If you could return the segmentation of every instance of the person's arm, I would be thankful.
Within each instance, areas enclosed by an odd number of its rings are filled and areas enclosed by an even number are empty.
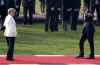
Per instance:
[[[7,28],[5,27],[7,22],[5,21],[3,25],[0,29],[0,31],[3,31]],[[6,19],[5,18],[5,20],[6,20]]]
[[[5,30],[5,26],[2,26],[0,30],[0,31],[4,31]]]

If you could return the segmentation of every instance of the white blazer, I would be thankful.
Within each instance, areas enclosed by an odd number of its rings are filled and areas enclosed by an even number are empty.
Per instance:
[[[16,37],[17,35],[16,27],[16,23],[13,17],[14,16],[9,15],[7,16],[6,17],[4,23],[5,28],[4,35],[4,36],[9,37]]]

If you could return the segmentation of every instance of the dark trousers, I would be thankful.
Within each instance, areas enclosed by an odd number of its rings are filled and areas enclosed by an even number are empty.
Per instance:
[[[79,13],[79,11],[72,11],[72,19],[71,26],[71,30],[77,30],[77,25]]]
[[[19,16],[20,8],[21,4],[21,0],[19,0],[18,4],[15,4],[19,7],[16,7],[16,16]]]
[[[51,15],[50,24],[50,28],[51,32],[58,31],[58,23],[56,19],[57,17],[56,16],[58,15],[53,15],[52,17]]]
[[[15,37],[6,37],[7,44],[8,46],[7,59],[13,59],[14,46],[15,42]]]
[[[41,3],[40,8],[41,6],[41,12],[44,13],[45,11],[45,4],[46,4],[45,0],[41,0],[40,3]]]
[[[84,0],[84,4],[87,8],[88,6],[89,11],[91,6],[90,4],[93,3],[91,1],[93,0]]]
[[[93,41],[94,36],[94,32],[86,33],[88,32],[83,32],[82,36],[81,37],[79,47],[80,45],[80,55],[83,55],[84,57],[84,43],[86,39],[88,40],[90,47],[90,53],[91,51],[90,55],[93,56],[94,56],[94,39]]]
[[[79,11],[74,11],[74,9],[71,10],[73,11],[65,11],[68,9],[65,9],[63,13],[63,23],[62,21],[63,25],[63,30],[66,31],[67,29],[67,21],[70,21],[71,18],[71,30],[77,30],[77,25],[79,13]]]
[[[67,31],[67,23],[70,19],[70,12],[65,10],[67,10],[66,8],[63,12],[62,18],[63,17],[62,19],[63,31]]]
[[[34,11],[34,8],[30,7],[24,7],[24,21],[25,19],[24,24],[27,24],[29,21],[29,24],[32,24],[32,20]],[[27,15],[29,11],[29,19],[28,21],[28,16]]]
[[[0,6],[0,17],[1,15],[0,21],[3,27],[3,25],[4,21],[7,14],[7,11],[6,6]]]
[[[48,32],[49,22],[47,18],[45,25],[45,32]]]
[[[49,28],[51,32],[58,31],[58,23],[56,19],[57,19],[57,15],[53,12],[49,10],[47,12],[47,21],[45,25],[45,31],[48,32]]]
[[[56,27],[57,25],[55,21],[55,17],[54,16],[50,16],[47,20],[46,24],[45,25],[45,31],[48,32],[50,28],[51,33],[52,31],[53,33],[56,29],[55,25]]]

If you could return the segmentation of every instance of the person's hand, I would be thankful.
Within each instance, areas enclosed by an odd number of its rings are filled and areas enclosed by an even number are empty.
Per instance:
[[[69,12],[73,9],[71,8],[67,9],[67,11]]]
[[[51,9],[53,12],[55,8],[53,7]]]
[[[58,11],[61,11],[61,8],[57,8]]]

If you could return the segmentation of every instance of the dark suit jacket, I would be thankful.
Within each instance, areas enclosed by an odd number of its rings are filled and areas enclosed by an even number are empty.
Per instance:
[[[80,8],[81,4],[81,0],[69,0],[72,2],[70,6],[73,8],[78,9],[76,8]]]
[[[68,9],[71,8],[71,1],[69,0],[63,0],[63,7],[64,9]]]
[[[8,10],[10,8],[16,8],[15,5],[16,7],[15,0],[7,0],[7,6]]]
[[[23,7],[33,7],[34,9],[35,4],[35,0],[22,0],[22,3]]]
[[[95,3],[96,1],[97,0],[93,0],[92,4],[95,5],[97,4]],[[100,8],[100,0],[98,0],[98,5]]]
[[[0,6],[0,14],[7,13],[7,0],[4,0],[4,5],[3,6]],[[3,7],[3,8],[2,7]],[[2,8],[2,9],[1,9]],[[4,12],[3,12],[4,11]],[[6,12],[5,12],[6,11]]]
[[[97,0],[84,0],[85,6],[90,7],[95,6],[95,1]],[[100,0],[98,0],[99,2],[100,3]],[[99,4],[99,5],[100,5],[100,4]]]
[[[16,5],[19,6],[20,6],[21,2],[21,0],[16,0]]]
[[[81,0],[63,0],[63,4],[65,9],[74,8],[80,8],[81,2]]]
[[[57,0],[46,0],[46,2],[47,8],[56,7],[57,7]]]
[[[5,2],[4,6],[7,6],[7,0],[4,0],[4,4]],[[1,3],[1,0],[0,1]]]

